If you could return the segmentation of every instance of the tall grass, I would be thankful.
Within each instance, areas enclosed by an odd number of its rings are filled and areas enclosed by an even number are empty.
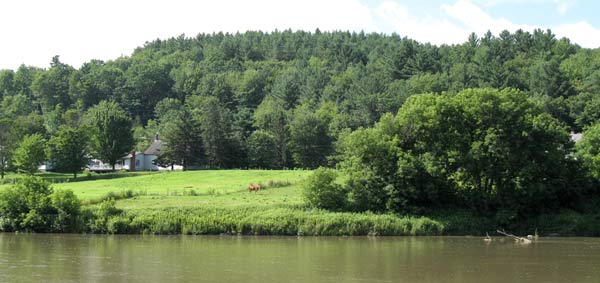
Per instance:
[[[139,196],[146,196],[148,191],[144,190],[140,190],[136,191],[127,189],[129,190],[123,190],[119,192],[109,192],[104,195],[100,197],[88,199],[86,199],[82,201],[82,205],[93,205],[101,203],[108,200],[112,200],[114,201],[118,200],[127,199]]]
[[[358,213],[335,213],[319,210],[309,210],[297,208],[282,207],[268,208],[253,208],[249,207],[224,209],[213,207],[207,208],[197,207],[195,208],[176,208],[145,210],[132,210],[108,217],[105,223],[105,227],[98,226],[98,221],[93,220],[94,225],[86,225],[87,232],[98,233],[125,233],[160,234],[191,234],[195,235],[214,234],[253,235],[294,235],[317,236],[337,236],[346,235],[350,236],[367,235],[441,235],[444,230],[443,224],[425,217],[406,217],[391,215],[385,215]],[[102,208],[95,208],[97,212],[91,212],[91,215],[104,215],[97,211]]]

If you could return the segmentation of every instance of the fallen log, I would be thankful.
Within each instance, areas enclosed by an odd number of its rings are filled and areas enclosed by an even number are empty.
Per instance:
[[[497,230],[496,232],[505,236],[513,238],[516,241],[523,244],[529,244],[533,242],[529,239],[521,237],[516,236],[512,234],[506,233],[505,231]]]

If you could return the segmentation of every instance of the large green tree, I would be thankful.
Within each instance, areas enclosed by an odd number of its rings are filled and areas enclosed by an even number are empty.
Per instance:
[[[284,168],[290,165],[288,142],[290,137],[289,126],[290,113],[285,108],[285,104],[283,100],[269,96],[258,107],[254,115],[254,125],[259,129],[266,132],[272,137],[273,145],[272,149],[275,153],[276,158],[274,162],[276,168]]]
[[[239,156],[235,141],[232,135],[232,116],[229,110],[222,105],[216,97],[208,97],[202,103],[200,110],[198,114],[198,118],[202,132],[203,147],[207,165],[213,168],[226,168],[238,164],[235,159]]]
[[[374,129],[359,130],[344,139],[344,156],[342,165],[350,172],[349,184],[354,191],[352,195],[355,205],[361,209],[367,209],[403,211],[415,204],[419,206],[441,205],[451,197],[458,203],[463,203],[482,213],[498,213],[503,220],[561,206],[570,201],[580,185],[576,172],[577,162],[571,158],[573,147],[566,128],[544,111],[542,106],[516,90],[473,89],[464,91],[456,95],[420,95],[409,98],[395,118],[384,116]]]
[[[332,151],[332,139],[329,134],[329,125],[327,121],[305,107],[296,110],[290,123],[290,149],[294,162],[302,168],[315,168],[327,165],[327,158]]]
[[[71,74],[75,71],[72,67],[61,62],[60,61],[58,56],[52,57],[51,68],[45,72],[39,72],[32,83],[31,88],[42,112],[51,111],[59,104],[63,107],[68,107],[73,102],[69,94],[69,82]]]
[[[55,170],[59,172],[65,172],[72,173],[76,179],[78,173],[83,169],[85,165],[89,163],[90,155],[90,141],[87,129],[81,128],[62,127],[49,141],[47,150],[49,159]]]
[[[182,166],[185,171],[190,166],[201,166],[205,159],[204,156],[201,127],[196,118],[187,110],[180,111],[176,120],[169,124],[169,126],[164,130],[163,139],[165,143],[161,149],[161,153],[158,157],[157,164],[168,165],[178,164]]]
[[[38,171],[39,166],[43,164],[45,160],[46,162],[45,145],[46,141],[42,135],[38,134],[34,134],[32,135],[28,135],[23,138],[16,148],[13,153],[13,164],[16,169],[20,172],[26,173],[32,175]]]
[[[576,144],[578,156],[581,158],[587,168],[589,174],[598,179],[600,179],[600,123],[588,127],[584,132],[582,139]]]
[[[127,115],[116,102],[102,101],[97,105],[89,109],[87,113],[87,121],[88,125],[92,130],[92,139],[95,152],[98,158],[111,165],[113,170],[115,170],[115,163],[133,149],[135,144],[132,131],[132,123],[130,119]]]

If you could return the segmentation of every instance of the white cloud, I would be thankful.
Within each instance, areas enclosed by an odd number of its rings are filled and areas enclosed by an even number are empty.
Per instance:
[[[389,27],[389,31],[398,33],[402,36],[406,36],[419,41],[428,42],[435,44],[452,43],[456,43],[463,42],[466,37],[464,29],[453,24],[447,19],[440,19],[430,16],[419,18],[411,15],[405,7],[393,1],[386,1],[379,5],[375,10],[375,15],[383,21]]]
[[[539,26],[515,23],[500,17],[493,17],[480,7],[508,1],[512,3],[537,1],[557,5],[557,10],[566,12],[575,4],[576,0],[460,0],[444,5],[424,16],[417,16],[396,0],[386,0],[375,7],[369,7],[356,0],[257,0],[253,1],[235,0],[205,1],[177,0],[106,0],[102,1],[60,0],[22,0],[0,2],[0,38],[0,68],[16,69],[21,63],[45,67],[54,55],[61,55],[61,60],[76,67],[91,59],[113,59],[121,55],[130,55],[134,48],[150,40],[175,36],[185,33],[189,37],[201,32],[233,32],[251,30],[273,31],[287,29],[313,31],[317,28],[324,30],[342,30],[386,32],[393,32],[424,42],[430,42],[435,44],[464,42],[472,31],[480,35],[489,30],[496,34],[505,29],[512,31],[520,28],[531,31]],[[600,30],[583,21],[550,27],[560,36],[565,36],[585,47],[600,47]]]
[[[504,30],[514,31],[518,29],[528,30],[532,30],[539,27],[530,25],[512,23],[508,20],[504,18],[499,18],[495,19],[493,18],[479,7],[471,2],[463,0],[460,0],[451,5],[443,4],[441,8],[447,16],[449,16],[458,22],[462,24],[463,28],[469,32],[473,32],[480,34],[487,32],[488,30],[495,34],[497,34]]]
[[[494,18],[473,2],[465,0],[459,0],[451,4],[444,4],[440,6],[441,16],[437,17],[428,16],[420,18],[413,16],[404,6],[389,0],[380,5],[374,13],[387,22],[391,27],[390,32],[397,32],[402,35],[421,41],[437,44],[444,43],[461,43],[467,40],[469,34],[474,32],[480,36],[489,30],[496,35],[505,30],[513,32],[519,29],[530,32],[536,29],[544,29],[549,28],[560,37],[567,37],[573,42],[587,48],[600,48],[600,30],[587,22],[583,21],[572,24],[562,24],[549,27],[516,23],[504,18]],[[496,2],[505,1],[517,2],[532,1],[536,0],[491,0]],[[556,3],[576,3],[573,1],[552,0]]]
[[[567,24],[559,25],[551,30],[560,37],[567,37],[573,42],[587,48],[596,48],[600,47],[600,30],[594,27],[585,21],[581,21],[573,24]]]
[[[577,0],[473,0],[474,3],[479,3],[484,6],[488,7],[492,7],[501,4],[525,4],[529,3],[540,4],[552,4],[556,5],[556,9],[559,14],[563,15],[567,13],[569,9],[576,5]]]
[[[96,1],[62,0],[49,1],[43,0],[0,1],[0,37],[2,44],[0,55],[0,68],[16,69],[21,63],[38,66],[48,66],[52,56],[59,54],[62,61],[78,67],[84,62],[94,58],[107,60],[131,53],[135,47],[153,39],[177,36],[184,33],[188,36],[194,36],[201,32],[233,32],[251,30],[271,31],[288,29],[313,31],[317,28],[324,30],[354,30],[377,31],[368,8],[356,0],[316,0],[294,1],[261,0],[251,1],[220,0],[216,1],[162,0],[112,0]]]
[[[568,11],[568,10],[574,6],[575,6],[576,2],[575,0],[554,0],[555,5],[556,3],[556,8],[560,15],[565,15]]]
[[[388,23],[391,27],[393,31],[405,36],[421,41],[439,44],[445,43],[450,44],[465,42],[469,35],[473,32],[479,35],[483,34],[489,30],[493,33],[497,34],[504,30],[514,31],[518,29],[528,30],[532,30],[539,27],[530,25],[518,24],[513,23],[506,19],[502,18],[497,19],[493,18],[479,7],[470,1],[460,0],[451,5],[445,4],[441,5],[440,9],[442,13],[441,17],[426,16],[421,18],[413,16],[404,6],[392,1],[385,1],[377,8],[375,14]]]

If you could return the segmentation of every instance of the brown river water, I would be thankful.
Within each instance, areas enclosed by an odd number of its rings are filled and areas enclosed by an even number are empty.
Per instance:
[[[522,245],[505,238],[495,238],[490,244],[477,237],[278,237],[159,236],[7,234],[0,233],[0,282],[503,282],[600,282],[600,238],[541,238],[530,245]]]

